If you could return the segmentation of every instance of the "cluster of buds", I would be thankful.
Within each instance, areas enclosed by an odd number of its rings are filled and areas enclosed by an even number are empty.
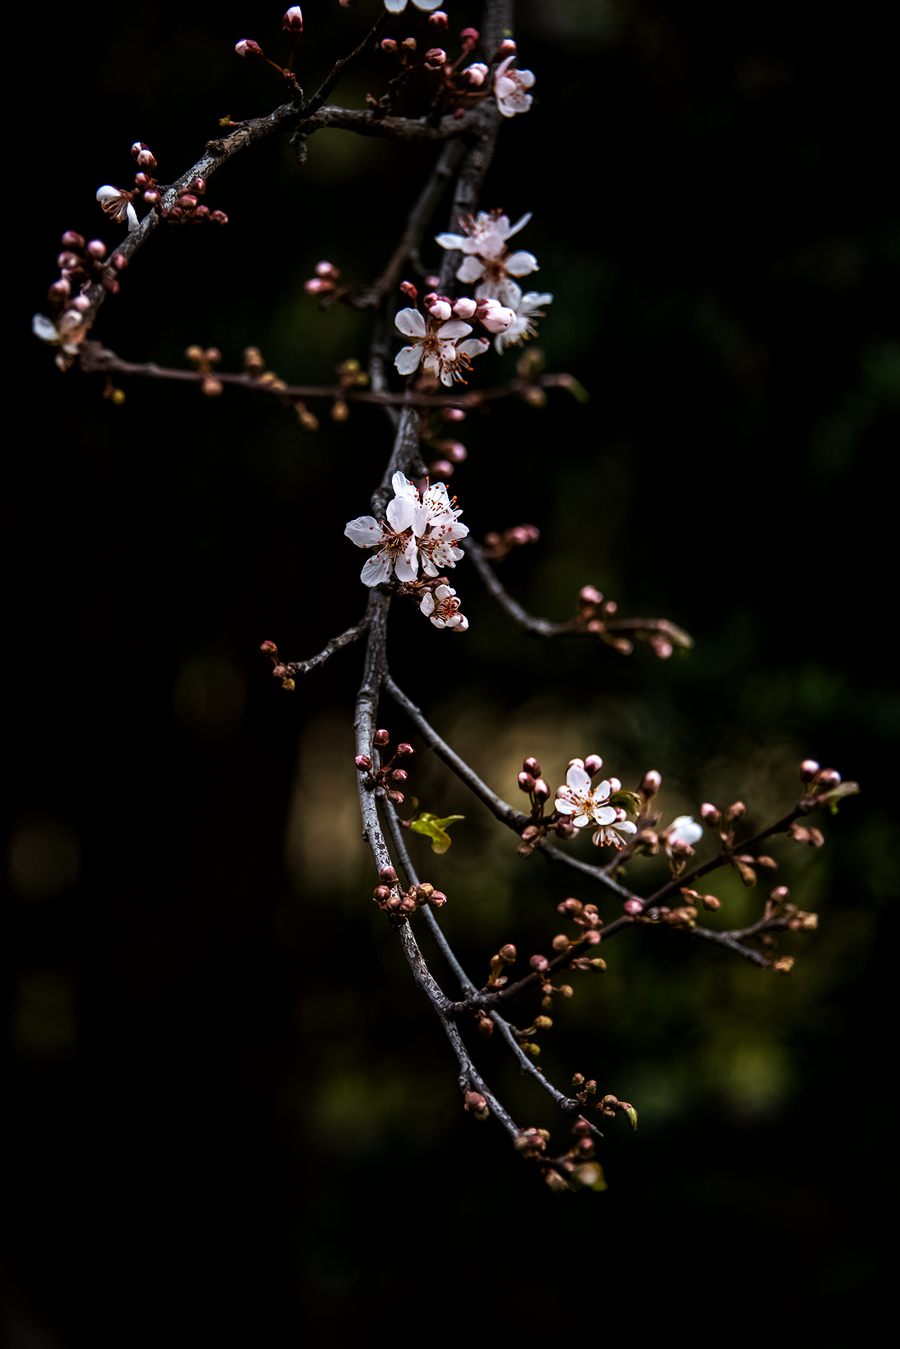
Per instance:
[[[288,691],[295,691],[295,682],[291,675],[291,669],[280,660],[277,646],[273,641],[267,640],[260,645],[260,650],[270,657],[273,663],[273,676],[282,681],[282,688]]]
[[[517,1152],[527,1158],[537,1157],[544,1153],[550,1138],[548,1130],[531,1127],[521,1131],[513,1141],[513,1145]]]
[[[583,904],[575,898],[570,897],[561,902],[557,907],[557,912],[569,919],[581,929],[582,935],[573,943],[566,934],[561,933],[553,938],[552,946],[555,951],[562,953],[569,951],[577,944],[583,943],[589,946],[595,946],[600,943],[602,922],[595,904]],[[577,958],[570,963],[572,968],[606,970],[606,962],[598,958],[592,960],[585,956]]]
[[[218,348],[210,348],[204,349],[195,344],[187,348],[185,352],[185,357],[194,364],[198,371],[204,376],[201,386],[201,390],[206,396],[213,397],[219,396],[223,391],[223,384],[214,376],[214,368],[222,359],[221,353]],[[267,649],[265,643],[262,649]]]
[[[152,152],[144,142],[134,142],[130,151],[138,166],[133,189],[120,188],[107,184],[97,190],[96,199],[106,214],[118,223],[127,222],[130,232],[139,224],[133,202],[139,197],[163,219],[178,224],[227,223],[229,217],[222,211],[212,211],[198,200],[206,193],[206,181],[200,177],[195,177],[187,184],[179,189],[172,203],[168,207],[163,204],[163,192],[152,171],[156,169],[157,162]]]
[[[530,958],[529,962],[530,970],[540,976],[542,999],[542,1007],[546,1010],[552,1010],[553,1002],[553,995],[557,993],[568,999],[574,995],[574,990],[570,985],[566,984],[555,986],[551,982],[549,973],[550,967],[550,962],[546,956],[537,953]]]
[[[380,42],[381,51],[399,58],[400,70],[390,83],[387,94],[381,100],[367,95],[369,107],[384,112],[394,107],[414,72],[426,72],[432,77],[428,86],[429,95],[439,114],[461,116],[467,107],[492,94],[496,99],[501,114],[508,117],[528,110],[533,99],[525,91],[535,82],[531,71],[512,70],[517,45],[510,39],[504,39],[491,59],[491,64],[497,63],[493,83],[489,79],[491,65],[479,61],[460,69],[480,40],[479,31],[468,26],[460,32],[460,52],[452,62],[444,46],[429,47],[420,59],[414,60],[419,45],[413,36],[399,41],[387,37]],[[436,11],[429,16],[429,26],[441,34],[449,29],[449,16],[443,11]],[[386,8],[398,13],[405,8],[406,0],[385,0]],[[421,9],[427,6],[417,0]]]
[[[687,887],[682,887],[680,893],[691,905],[695,906],[695,912],[700,907],[710,912],[718,911],[721,907],[721,901],[715,896],[711,894],[702,894],[694,890]]]
[[[483,1122],[489,1117],[489,1108],[485,1097],[479,1092],[471,1090],[465,1093],[464,1102],[464,1108],[467,1112],[471,1112],[476,1119]]]
[[[472,331],[472,321],[480,322],[489,333],[504,332],[515,321],[515,313],[495,300],[464,297],[455,300],[432,291],[423,296],[424,314],[417,308],[405,308],[396,315],[395,326],[405,336],[413,340],[396,355],[394,363],[400,375],[411,375],[420,368],[451,388],[454,382],[466,382],[465,373],[470,369],[473,358],[484,353],[489,345],[488,339],[467,337]],[[403,282],[399,289],[416,303],[418,290],[411,282]]]
[[[617,637],[606,630],[606,620],[615,616],[618,607],[615,601],[605,600],[603,595],[594,585],[586,585],[578,592],[576,610],[573,620],[573,626],[598,636],[622,655],[630,655],[633,649],[633,642],[623,637]]]
[[[806,788],[801,804],[805,814],[817,807],[827,807],[835,814],[839,801],[844,797],[858,793],[859,787],[856,782],[842,780],[841,774],[833,768],[821,768],[816,761],[809,759],[803,761],[800,766],[800,777]],[[818,831],[809,830],[810,837],[797,840],[812,843],[816,846],[814,836]]]
[[[359,772],[365,774],[364,784],[367,790],[380,790],[395,805],[403,804],[404,794],[398,787],[407,781],[408,773],[403,767],[393,767],[397,759],[404,761],[410,759],[416,753],[409,743],[402,743],[397,746],[394,754],[387,762],[383,762],[383,754],[378,755],[379,763],[373,763],[373,759],[367,754],[356,755],[354,762]],[[386,750],[390,741],[389,733],[383,729],[378,729],[373,738],[373,744],[380,751]]]
[[[335,291],[340,275],[340,270],[327,260],[321,260],[316,266],[314,276],[304,281],[304,288],[309,295],[324,295]]]
[[[90,327],[91,303],[87,292],[92,284],[101,284],[108,293],[115,294],[120,290],[118,275],[127,265],[127,259],[117,251],[107,261],[107,247],[100,239],[86,241],[82,235],[72,230],[64,232],[61,240],[63,247],[56,260],[61,276],[48,289],[47,296],[51,310],[49,317],[37,313],[32,320],[32,331],[41,341],[59,348],[55,360],[60,369],[66,370],[73,364]]]
[[[271,66],[293,85],[296,92],[300,93],[292,70],[296,46],[303,31],[303,21],[302,12],[299,6],[292,6],[284,13],[282,21],[282,30],[290,48],[290,53],[287,67],[282,67],[267,57],[259,43],[252,39],[242,39],[237,42],[234,49],[237,55],[253,60],[262,60]]]
[[[395,868],[386,865],[379,870],[379,885],[374,889],[373,900],[384,911],[405,920],[426,903],[438,909],[447,902],[447,896],[429,883],[425,882],[412,886],[406,891],[400,886]]]
[[[793,931],[812,931],[818,929],[818,914],[804,911],[788,901],[789,892],[787,887],[781,886],[772,891],[765,907],[764,916],[766,921],[777,922],[781,926]]]
[[[507,528],[502,534],[494,531],[488,532],[484,538],[483,550],[485,558],[491,561],[499,561],[506,557],[514,548],[535,543],[540,539],[540,533],[536,526],[528,524],[524,524]]]
[[[567,1152],[558,1158],[553,1159],[553,1166],[544,1168],[544,1179],[552,1190],[559,1191],[587,1188],[602,1192],[607,1187],[602,1168],[596,1160],[592,1126],[581,1116],[572,1128],[573,1143]]]

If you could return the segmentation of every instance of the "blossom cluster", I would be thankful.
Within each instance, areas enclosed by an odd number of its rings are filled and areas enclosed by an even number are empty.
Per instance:
[[[66,370],[73,364],[89,329],[91,304],[87,293],[91,285],[99,283],[109,292],[116,293],[120,287],[116,275],[128,264],[126,258],[117,252],[107,261],[107,247],[99,238],[86,242],[83,236],[74,231],[65,231],[61,240],[63,249],[56,259],[61,275],[49,288],[47,297],[51,306],[51,317],[36,313],[32,320],[32,331],[41,341],[59,348],[55,360],[61,370]]]
[[[592,789],[591,777],[583,761],[573,760],[568,769],[566,785],[558,789],[555,805],[558,812],[569,817],[576,830],[592,825],[596,826],[592,841],[595,846],[608,845],[621,849],[636,831],[636,825],[627,818],[624,810],[609,803],[614,790],[620,787],[616,780],[605,779]]]
[[[530,211],[513,223],[500,209],[459,220],[461,233],[445,232],[435,237],[441,247],[463,252],[463,260],[456,272],[457,280],[468,283],[477,283],[474,296],[479,300],[495,299],[513,314],[512,321],[495,337],[495,346],[499,353],[508,345],[519,344],[537,334],[532,319],[544,316],[538,307],[552,302],[552,294],[533,291],[524,293],[516,280],[540,269],[534,255],[524,250],[509,252],[506,243],[532,219]]]
[[[362,567],[361,579],[369,588],[389,581],[393,573],[400,582],[410,584],[417,582],[420,564],[424,578],[438,578],[441,571],[454,567],[464,553],[455,544],[470,532],[459,520],[462,511],[455,507],[443,483],[427,484],[421,493],[399,470],[392,477],[394,496],[387,506],[385,522],[366,514],[347,523],[343,534],[359,547],[379,549]],[[459,609],[454,589],[440,582],[435,586],[423,589],[420,608],[436,627],[464,631],[469,626]]]

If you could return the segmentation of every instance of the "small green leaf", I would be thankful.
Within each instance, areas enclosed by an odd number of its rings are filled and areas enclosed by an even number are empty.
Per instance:
[[[638,1116],[635,1108],[631,1105],[626,1112],[634,1130],[636,1131],[637,1125],[637,1120]]]
[[[454,822],[466,818],[461,815],[453,815],[443,818],[439,818],[428,812],[421,812],[417,818],[412,821],[411,826],[413,831],[426,836],[431,840],[432,851],[437,854],[444,854],[449,848],[452,840],[447,832],[448,826]]]
[[[634,814],[638,814],[641,806],[641,799],[638,794],[627,789],[623,789],[612,794],[609,799],[610,806],[620,806],[625,809],[628,813]]]

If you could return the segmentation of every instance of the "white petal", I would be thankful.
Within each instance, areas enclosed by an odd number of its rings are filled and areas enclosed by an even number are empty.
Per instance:
[[[470,339],[459,344],[457,348],[458,353],[471,358],[484,353],[490,345],[488,339]]]
[[[532,217],[532,212],[527,212],[508,230],[506,236],[507,238],[511,237],[524,227],[529,222]]]
[[[392,13],[398,13],[405,9],[407,0],[384,0],[385,8]]]
[[[536,258],[531,254],[525,251],[520,251],[511,255],[506,264],[506,271],[513,276],[520,276],[528,274],[539,269]]]
[[[32,321],[32,330],[33,334],[46,343],[56,343],[58,340],[58,333],[56,328],[51,321],[44,316],[39,314],[34,314]]]
[[[423,346],[419,344],[402,348],[395,358],[394,364],[400,374],[409,375],[418,368],[423,352]]]
[[[617,831],[621,833],[636,833],[636,823],[627,820],[619,823],[615,826]]]
[[[416,504],[409,496],[395,496],[388,505],[386,513],[388,522],[396,533],[400,533],[411,527],[416,513]]]
[[[372,587],[388,580],[391,573],[391,560],[386,550],[383,550],[367,560],[361,571],[361,580],[367,586]]]
[[[384,536],[382,525],[371,516],[363,516],[347,523],[343,534],[360,547],[372,547],[383,542]]]
[[[406,477],[402,472],[396,471],[392,478],[392,487],[396,496],[408,496],[418,503],[418,493],[415,487]]]
[[[467,335],[472,332],[472,326],[460,320],[451,320],[442,324],[437,333],[438,339],[442,341],[454,341]]]
[[[581,793],[589,792],[591,780],[583,766],[574,765],[567,771],[567,783],[572,792]]]
[[[462,248],[466,241],[466,237],[461,235],[449,233],[443,233],[435,237],[435,241],[442,247],[446,249],[458,250]]]
[[[466,256],[456,274],[458,280],[468,283],[474,282],[483,275],[484,269],[482,262],[475,256]]]
[[[126,215],[129,232],[135,229],[139,223],[137,215],[133,205],[129,202],[126,207]]]
[[[421,338],[426,335],[426,325],[422,315],[417,309],[407,308],[398,312],[395,319],[395,324],[399,331],[406,335]]]
[[[429,591],[424,594],[420,604],[420,611],[428,618],[434,611],[435,605],[432,593]]]
[[[616,818],[616,809],[605,805],[605,807],[594,808],[593,813],[593,817],[596,823],[600,825],[608,825],[613,823]]]
[[[555,805],[557,811],[565,815],[571,815],[575,813],[575,809],[574,805],[562,797],[557,797]]]

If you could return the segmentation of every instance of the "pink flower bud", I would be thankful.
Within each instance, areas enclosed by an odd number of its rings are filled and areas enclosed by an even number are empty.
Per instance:
[[[206,180],[200,177],[196,177],[192,185],[192,190],[199,195],[204,195],[206,190]]]
[[[597,605],[601,604],[603,600],[603,594],[593,586],[586,584],[579,592],[579,599],[585,603]]]
[[[703,820],[709,827],[715,827],[720,822],[721,816],[720,811],[716,808],[714,804],[708,802],[701,805],[700,813]]]
[[[152,181],[149,175],[143,172],[140,172],[135,175],[135,186],[138,188],[146,188]]]
[[[396,749],[396,753],[398,757],[408,757],[414,755],[415,752],[413,748],[410,744],[404,742],[398,745]]]
[[[488,67],[483,63],[473,63],[461,72],[463,77],[471,87],[478,87],[482,85],[488,74]]]
[[[434,10],[428,17],[428,23],[435,28],[442,30],[446,30],[449,26],[449,18],[446,12],[439,10]]]
[[[315,272],[318,277],[326,278],[332,280],[337,280],[340,276],[340,272],[338,268],[328,260],[322,260],[316,264]]]
[[[77,295],[71,302],[69,309],[82,313],[87,312],[90,307],[90,301],[86,295]]]
[[[447,460],[438,460],[429,465],[429,477],[447,480],[451,477],[454,471],[454,465]]]
[[[515,40],[510,39],[504,39],[501,43],[498,49],[498,53],[504,57],[515,53],[517,49]]]
[[[466,447],[459,442],[447,442],[444,447],[447,458],[453,463],[461,463],[465,461],[468,453]]]
[[[155,206],[161,202],[161,196],[159,192],[153,189],[149,189],[143,193],[143,199],[147,205]]]
[[[408,773],[402,769],[397,769],[392,771],[391,776],[391,780],[399,782],[405,782],[408,777]]]
[[[531,774],[535,777],[540,777],[542,772],[539,762],[535,758],[531,757],[525,759],[523,766],[523,770]]]
[[[615,793],[622,790],[622,782],[616,777],[611,777],[608,779],[611,793]]]
[[[517,781],[519,787],[522,791],[530,794],[534,790],[535,784],[535,778],[530,774],[524,771],[519,773]]]
[[[747,807],[743,802],[737,801],[731,805],[728,809],[726,818],[729,823],[742,818],[747,813]]]
[[[67,231],[62,235],[61,242],[65,248],[77,248],[82,249],[85,245],[85,238],[75,231]]]
[[[379,877],[382,882],[396,882],[397,878],[396,870],[390,865],[386,865],[379,869]]]
[[[394,39],[386,38],[381,41],[380,45],[382,50],[392,53],[396,52],[398,49],[398,44]]]
[[[139,165],[143,168],[156,168],[157,162],[151,151],[145,148],[141,150],[136,157]]]
[[[444,300],[437,300],[429,306],[429,312],[434,318],[439,319],[442,323],[447,321],[451,318],[452,310],[450,304]]]
[[[376,888],[373,896],[377,901],[382,902],[388,900],[391,896],[391,891],[389,887],[382,885]]]
[[[304,281],[304,288],[308,294],[314,295],[316,294],[327,293],[335,289],[333,282],[321,277],[314,277]]]
[[[144,142],[139,141],[132,144],[130,152],[135,159],[137,159],[138,155],[149,148]]]
[[[373,742],[376,746],[383,747],[388,745],[390,740],[389,732],[385,729],[377,729],[373,738]]]
[[[468,51],[478,42],[480,34],[477,30],[471,27],[464,28],[460,35],[461,43],[464,51]]]
[[[404,281],[400,283],[399,288],[403,294],[414,301],[416,300],[418,293],[417,287],[412,282]]]
[[[89,241],[86,250],[89,256],[96,260],[102,260],[106,255],[107,250],[105,244],[101,241],[97,239]]]
[[[836,770],[827,768],[820,771],[817,785],[828,790],[840,784],[841,780],[841,774]]]
[[[533,955],[530,959],[529,963],[532,969],[541,972],[547,971],[549,965],[549,961],[544,955]]]
[[[388,789],[385,794],[388,799],[394,804],[398,805],[403,803],[404,795],[400,791],[393,789]]]
[[[301,10],[299,6],[291,6],[283,16],[282,26],[283,30],[297,34],[302,33],[303,29],[303,22]]]
[[[263,57],[263,51],[257,42],[251,39],[244,39],[235,44],[235,52],[242,57]]]
[[[61,301],[67,299],[71,293],[71,285],[69,281],[66,277],[61,277],[48,288],[48,299]]]
[[[643,906],[641,901],[637,899],[628,899],[623,906],[625,912],[630,915],[637,915],[641,914],[643,910]]]
[[[770,896],[773,901],[780,902],[787,899],[789,894],[788,887],[781,886],[772,890]]]
[[[360,771],[369,771],[372,766],[372,759],[367,755],[362,754],[355,756],[355,764]]]
[[[551,796],[551,790],[546,782],[542,777],[535,780],[534,790],[533,789],[536,800],[541,801],[546,801]]]
[[[192,211],[198,206],[198,199],[193,194],[187,193],[180,193],[178,199],[179,204],[187,211]]]
[[[585,758],[584,763],[585,770],[591,777],[600,771],[603,765],[603,761],[602,757],[596,754],[591,754]]]
[[[436,47],[428,50],[425,54],[424,59],[427,65],[438,67],[444,64],[448,58],[445,50],[441,48]]]
[[[819,771],[820,766],[815,760],[807,759],[801,763],[799,772],[802,781],[809,782],[813,780]]]
[[[435,890],[429,897],[428,902],[434,907],[438,908],[444,905],[447,901],[447,896],[441,891]]]

